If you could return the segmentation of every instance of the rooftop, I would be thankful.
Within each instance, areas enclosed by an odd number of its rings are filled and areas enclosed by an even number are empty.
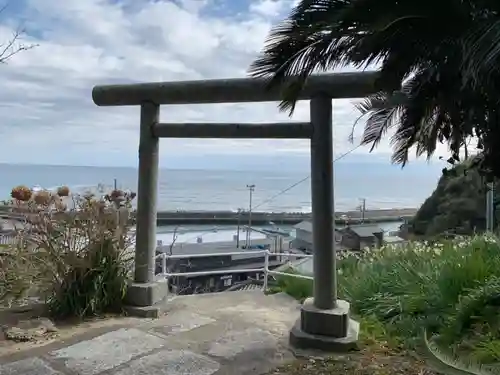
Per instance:
[[[313,227],[312,222],[305,220],[297,224],[292,228],[297,229],[298,229],[312,233],[313,229]],[[341,229],[339,228],[335,228],[336,233],[337,232],[340,232]]]
[[[312,232],[312,223],[309,221],[304,220],[304,221],[301,222],[293,226],[295,227],[292,228],[297,229],[303,230],[305,231]]]
[[[245,249],[241,248],[245,243],[244,240],[240,240],[240,249],[236,247],[236,242],[234,241],[206,242],[208,243],[194,243],[174,244],[172,254],[177,255],[202,254],[217,253],[245,252]],[[270,239],[260,239],[256,240],[252,240],[250,245],[270,245],[274,242]],[[231,256],[234,258],[232,259],[246,259],[256,257],[263,257],[263,254],[246,254]],[[169,253],[171,246],[165,245],[157,247],[157,252]],[[257,251],[260,249],[248,249],[248,251]]]
[[[343,229],[345,230],[349,230],[353,232],[360,237],[370,237],[374,236],[375,232],[376,234],[385,232],[379,227],[375,225],[350,225]]]

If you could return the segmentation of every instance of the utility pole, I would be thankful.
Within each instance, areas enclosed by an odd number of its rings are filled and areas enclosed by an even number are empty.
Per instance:
[[[238,208],[237,211],[238,215],[237,216],[237,233],[236,242],[237,248],[239,248],[240,236],[240,224],[241,214],[243,210],[242,208]]]
[[[361,218],[361,223],[364,223],[365,218],[366,204],[366,199],[364,198],[360,198],[361,202],[360,208]]]
[[[494,186],[493,182],[489,182],[488,184],[487,182],[486,204],[486,231],[493,231],[494,221]]]
[[[114,190],[117,190],[117,180],[115,177],[114,182]]]
[[[250,185],[246,185],[249,190],[249,212],[247,233],[246,248],[248,249],[250,245],[251,239],[251,225],[252,205],[252,198],[255,187],[255,186],[256,185],[252,184]]]

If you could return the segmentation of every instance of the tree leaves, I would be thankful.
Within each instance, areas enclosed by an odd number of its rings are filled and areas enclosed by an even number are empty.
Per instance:
[[[418,156],[432,157],[438,142],[447,144],[454,159],[459,160],[462,150],[468,156],[467,147],[473,137],[484,150],[482,158],[477,160],[482,171],[500,176],[500,145],[496,146],[500,139],[496,112],[500,98],[500,3],[490,0],[463,1],[443,0],[438,3],[428,0],[415,1],[409,0],[302,0],[294,9],[286,20],[272,30],[262,53],[250,66],[251,76],[268,78],[270,86],[282,86],[284,98],[279,108],[293,113],[298,95],[308,77],[314,72],[330,70],[348,65],[363,69],[374,64],[380,64],[380,77],[377,83],[378,92],[356,105],[367,119],[361,144],[370,144],[373,150],[392,128],[394,134],[390,141],[394,149],[393,162],[404,165],[408,162],[410,151],[415,150]]]

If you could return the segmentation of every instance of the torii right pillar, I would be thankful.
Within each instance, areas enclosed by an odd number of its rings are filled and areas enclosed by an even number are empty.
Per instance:
[[[359,323],[349,318],[349,311],[350,307],[348,302],[337,298],[337,278],[335,240],[334,200],[333,147],[332,114],[332,99],[327,96],[317,96],[310,100],[310,119],[313,130],[311,141],[311,183],[312,205],[314,286],[313,298],[307,298],[301,308],[301,316],[290,332],[290,342],[293,347],[300,349],[315,349],[336,352],[348,351],[356,347],[359,333]]]

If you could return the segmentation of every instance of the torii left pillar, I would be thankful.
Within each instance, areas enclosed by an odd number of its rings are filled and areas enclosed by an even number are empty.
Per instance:
[[[141,105],[140,124],[139,158],[137,204],[136,245],[135,244],[134,279],[128,287],[126,298],[127,310],[131,315],[153,317],[158,316],[161,305],[168,293],[168,284],[165,278],[156,280],[155,273],[157,209],[159,162],[159,138],[153,134],[153,127],[159,120],[159,105],[147,102]]]

